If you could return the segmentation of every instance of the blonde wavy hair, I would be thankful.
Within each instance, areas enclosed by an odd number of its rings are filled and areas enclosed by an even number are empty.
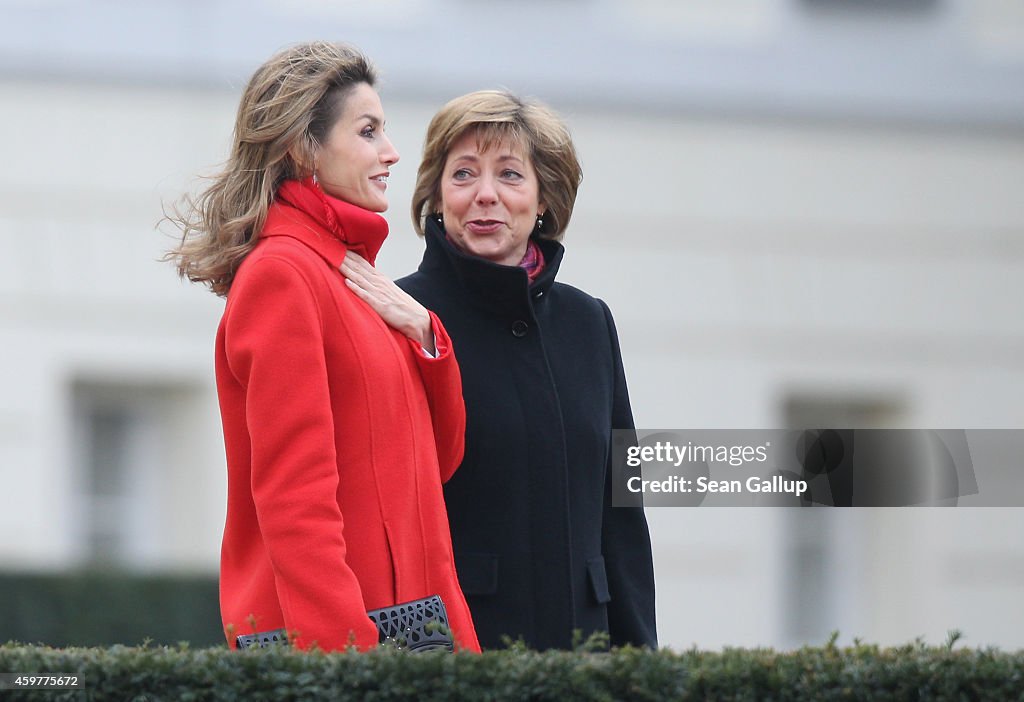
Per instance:
[[[208,285],[216,295],[226,296],[240,263],[256,244],[278,187],[286,179],[308,177],[315,150],[325,141],[351,90],[361,82],[373,86],[377,75],[368,58],[352,46],[322,41],[299,44],[278,52],[256,70],[245,89],[238,108],[229,158],[220,173],[212,177],[210,186],[196,196],[186,196],[168,217],[182,232],[181,243],[163,258],[175,263],[180,276]]]
[[[428,126],[422,159],[418,170],[412,205],[412,216],[415,230],[422,237],[425,218],[439,212],[441,208],[441,180],[451,146],[470,130],[475,130],[480,150],[485,152],[495,144],[511,143],[521,147],[527,154],[537,174],[539,183],[539,200],[546,205],[543,228],[536,234],[541,238],[561,239],[571,217],[583,172],[567,126],[554,111],[537,101],[524,100],[506,91],[485,90],[471,93],[453,99],[440,109]]]

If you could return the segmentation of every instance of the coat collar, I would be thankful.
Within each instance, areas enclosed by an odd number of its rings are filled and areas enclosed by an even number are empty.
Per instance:
[[[378,214],[327,195],[310,178],[302,181],[288,180],[282,183],[271,207],[261,237],[284,236],[299,240],[314,250],[334,268],[340,267],[348,248],[362,256],[372,265],[388,233],[388,222]]]
[[[564,252],[564,247],[557,241],[545,239],[535,239],[545,258],[545,267],[532,285],[525,270],[519,267],[497,264],[482,258],[467,254],[455,247],[447,238],[443,226],[433,217],[427,216],[425,228],[426,250],[418,271],[426,273],[434,272],[454,277],[471,296],[477,302],[499,311],[514,312],[522,310],[524,303],[528,309],[532,301],[541,302],[554,283]]]

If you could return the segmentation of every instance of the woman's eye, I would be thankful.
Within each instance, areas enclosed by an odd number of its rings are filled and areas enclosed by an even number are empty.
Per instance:
[[[372,126],[367,126],[361,132],[362,136],[370,138],[374,136],[375,132],[375,128]]]
[[[468,169],[463,168],[455,171],[451,176],[457,180],[464,180],[472,176]]]
[[[521,174],[516,171],[509,169],[507,169],[502,172],[502,177],[508,179],[518,179],[522,177]]]

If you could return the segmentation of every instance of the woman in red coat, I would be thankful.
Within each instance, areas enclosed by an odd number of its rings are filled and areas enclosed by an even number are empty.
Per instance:
[[[377,632],[366,611],[440,594],[458,647],[480,651],[470,614],[457,580],[441,485],[462,461],[465,418],[460,377],[449,339],[439,320],[373,269],[374,259],[389,229],[385,220],[387,176],[398,155],[384,131],[384,116],[369,60],[349,47],[317,41],[282,51],[257,70],[241,98],[228,165],[180,220],[186,235],[173,255],[182,274],[228,298],[216,343],[216,372],[228,467],[228,502],[221,563],[221,607],[225,636],[232,646],[237,636],[285,628],[293,646],[337,650],[353,644],[363,651],[377,644]]]

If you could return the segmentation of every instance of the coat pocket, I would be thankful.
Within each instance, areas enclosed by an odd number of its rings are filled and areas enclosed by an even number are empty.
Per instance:
[[[388,552],[388,558],[391,568],[391,582],[393,595],[392,601],[397,603],[402,601],[404,589],[401,582],[398,563],[396,558],[395,545],[395,541],[390,524],[386,519],[383,523]]]
[[[611,601],[611,596],[609,591],[605,566],[603,557],[598,557],[588,560],[586,565],[589,579],[591,594],[598,605]]]
[[[460,586],[465,595],[492,595],[497,593],[498,585],[498,556],[493,554],[471,553],[460,553],[455,554],[456,569]]]

